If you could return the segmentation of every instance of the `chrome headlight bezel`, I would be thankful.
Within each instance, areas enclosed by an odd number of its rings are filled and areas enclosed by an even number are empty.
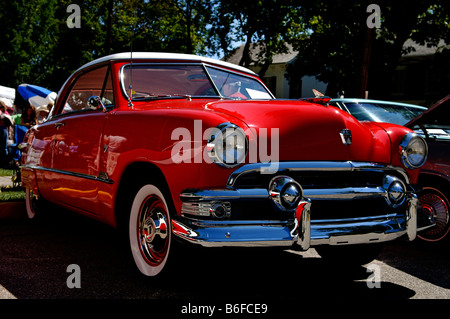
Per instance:
[[[215,128],[212,131],[209,136],[207,144],[207,153],[212,162],[224,167],[232,168],[237,166],[245,161],[248,151],[248,140],[244,130],[235,124],[227,122],[220,124]]]
[[[422,137],[415,133],[407,133],[402,139],[400,146],[400,155],[401,161],[404,166],[409,169],[416,169],[422,166],[426,161],[428,154],[428,147],[426,141]]]

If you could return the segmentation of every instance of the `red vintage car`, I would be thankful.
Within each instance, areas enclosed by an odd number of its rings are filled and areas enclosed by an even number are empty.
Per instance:
[[[128,232],[129,245],[137,267],[144,275],[155,276],[165,267],[174,238],[204,246],[290,247],[305,250],[312,246],[324,257],[338,256],[340,260],[364,263],[376,257],[380,243],[403,237],[412,240],[416,237],[417,198],[412,187],[417,181],[417,170],[427,159],[427,146],[424,140],[409,129],[392,124],[361,123],[344,111],[304,101],[276,100],[255,73],[245,68],[212,59],[189,55],[153,53],[125,53],[104,57],[82,66],[66,81],[46,122],[30,129],[24,140],[21,171],[27,197],[26,201],[29,218],[41,213],[46,202],[60,205]]]

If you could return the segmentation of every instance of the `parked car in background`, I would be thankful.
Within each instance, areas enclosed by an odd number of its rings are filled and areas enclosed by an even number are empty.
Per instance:
[[[103,57],[81,67],[63,85],[47,121],[30,129],[24,139],[21,168],[28,215],[31,219],[42,212],[42,204],[48,201],[101,221],[126,232],[130,250],[137,267],[144,275],[155,276],[165,268],[174,239],[203,246],[288,247],[306,250],[312,245],[324,257],[337,257],[340,264],[369,262],[379,253],[381,243],[402,237],[413,241],[417,230],[417,197],[410,185],[417,182],[417,170],[428,156],[425,140],[406,127],[390,124],[361,123],[344,111],[302,101],[276,100],[254,72],[222,61],[192,55],[151,53],[125,53]]]
[[[331,99],[330,104],[348,112],[361,121],[369,121],[395,123],[412,129],[426,139],[429,150],[427,161],[421,168],[418,182],[422,189],[419,193],[419,201],[422,208],[431,219],[435,226],[419,232],[418,237],[427,241],[440,241],[448,235],[450,227],[449,217],[450,197],[450,116],[450,95],[428,109],[424,107],[410,104],[385,101],[346,98],[342,99]]]
[[[410,104],[395,102],[377,100],[344,98],[338,99],[331,99],[329,103],[334,106],[336,106],[352,115],[360,121],[368,121],[392,123],[404,126],[406,123],[415,118],[427,109],[426,107]]]

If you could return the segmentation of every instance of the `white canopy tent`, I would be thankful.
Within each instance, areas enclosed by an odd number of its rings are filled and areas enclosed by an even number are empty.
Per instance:
[[[0,100],[4,102],[8,107],[13,107],[16,93],[16,90],[13,88],[8,87],[0,85]]]

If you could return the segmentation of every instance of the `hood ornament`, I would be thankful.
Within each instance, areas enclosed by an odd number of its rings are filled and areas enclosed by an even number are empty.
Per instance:
[[[347,129],[342,129],[340,133],[340,135],[342,142],[344,145],[348,145],[352,144],[352,135],[351,130]]]

